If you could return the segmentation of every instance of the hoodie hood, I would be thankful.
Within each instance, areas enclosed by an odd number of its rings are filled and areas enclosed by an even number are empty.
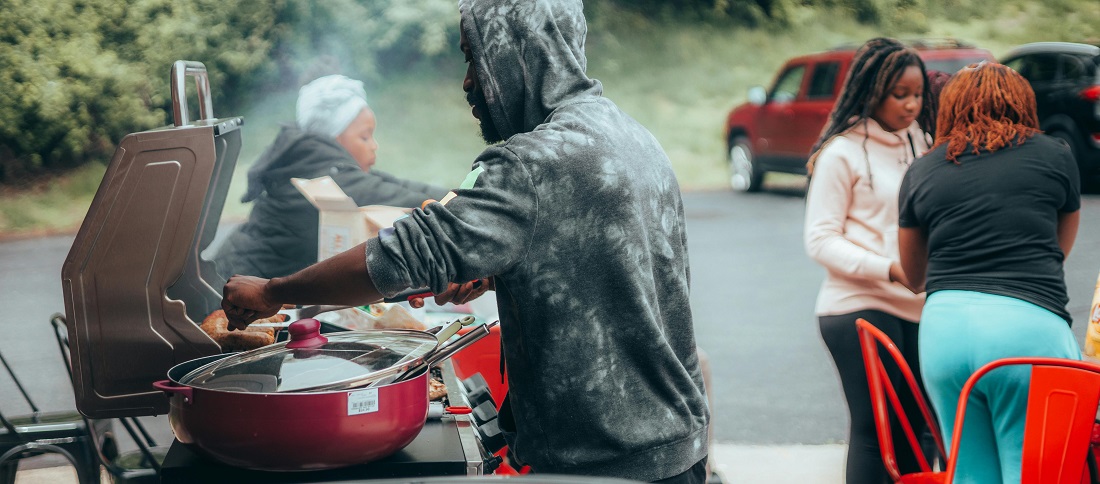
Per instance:
[[[931,144],[931,139],[921,129],[919,124],[916,120],[906,128],[895,131],[889,131],[873,118],[868,117],[855,123],[847,132],[852,134],[859,138],[866,137],[881,145],[897,152],[898,159],[907,165],[926,152]]]
[[[601,96],[602,87],[599,81],[587,77],[584,48],[587,30],[581,0],[459,0],[461,23],[472,53],[474,68],[488,104],[492,121],[504,140],[515,134],[531,131],[544,122],[555,109],[587,96]]]
[[[859,120],[847,131],[851,133],[862,136],[867,136],[882,144],[889,146],[897,146],[902,144],[909,127],[896,131],[889,131],[882,126],[878,121],[871,117],[867,117]]]
[[[241,201],[245,203],[252,202],[262,193],[272,187],[292,188],[288,183],[291,177],[303,177],[310,178],[327,174],[334,169],[339,170],[358,170],[359,168],[353,157],[333,138],[304,131],[294,126],[283,126],[275,141],[265,150],[249,169],[247,176],[247,187]]]

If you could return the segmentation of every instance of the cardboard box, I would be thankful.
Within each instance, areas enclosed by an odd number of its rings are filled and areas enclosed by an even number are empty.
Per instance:
[[[352,198],[346,195],[335,181],[329,175],[313,179],[292,178],[292,184],[319,210],[318,245],[318,260],[322,260],[347,250],[377,235],[382,228],[391,227],[394,221],[408,214],[412,209],[380,205],[358,207]]]

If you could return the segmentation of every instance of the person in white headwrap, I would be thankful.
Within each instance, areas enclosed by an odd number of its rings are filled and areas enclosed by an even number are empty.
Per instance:
[[[219,273],[227,278],[235,274],[278,277],[293,273],[317,261],[318,210],[289,182],[291,178],[315,178],[328,175],[359,205],[386,205],[400,207],[419,207],[424,200],[444,198],[446,189],[412,181],[404,180],[374,169],[378,145],[374,138],[376,118],[368,103],[362,82],[340,75],[331,75],[316,79],[301,88],[297,100],[295,125],[284,126],[275,140],[249,169],[247,190],[241,201],[254,203],[249,219],[229,235],[214,257]]]
[[[296,107],[296,118],[298,127],[302,130],[336,138],[358,117],[369,110],[362,82],[340,75],[331,75],[316,79],[300,89]]]

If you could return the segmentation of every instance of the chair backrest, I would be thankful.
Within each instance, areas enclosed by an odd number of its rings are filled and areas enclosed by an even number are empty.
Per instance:
[[[903,430],[907,440],[923,472],[933,472],[931,465],[924,454],[911,422],[903,409],[897,392],[883,365],[878,346],[884,347],[899,369],[907,385],[907,390],[917,403],[923,417],[930,430],[941,455],[946,455],[942,437],[926,399],[917,383],[914,375],[901,352],[893,341],[884,333],[865,319],[859,318],[856,322],[864,363],[866,370],[881,455],[886,468],[894,482],[902,481],[902,476],[898,467],[890,420],[891,411]]]
[[[994,369],[1011,365],[1032,365],[1031,377],[1026,416],[1022,460],[1021,484],[1079,484],[1087,468],[1086,457],[1100,398],[1100,364],[1068,359],[1033,357],[1019,357],[995,360],[983,366],[971,376],[964,385],[960,394],[952,438],[951,449],[956,452],[960,443],[967,403],[970,393],[981,378]],[[947,483],[952,481],[957,463],[953,456],[947,459]]]

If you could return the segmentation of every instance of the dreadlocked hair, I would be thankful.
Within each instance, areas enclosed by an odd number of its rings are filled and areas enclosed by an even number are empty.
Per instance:
[[[979,154],[982,149],[992,152],[1014,143],[1018,145],[1039,132],[1034,92],[1027,81],[1015,71],[1008,67],[997,63],[984,62],[964,68],[954,75],[944,88],[940,100],[935,147],[947,144],[946,160],[959,164],[958,158],[969,146],[974,154]]]
[[[865,123],[886,97],[907,67],[916,66],[920,68],[922,78],[927,78],[927,73],[923,62],[915,50],[907,47],[895,39],[879,37],[869,40],[856,51],[838,99],[820,136],[811,149],[811,156],[806,166],[808,174],[812,174],[814,163],[821,148],[828,141],[859,123]],[[918,119],[919,126],[927,133],[934,133],[936,120],[932,109],[934,105],[930,90],[926,88],[921,95],[923,103]]]

